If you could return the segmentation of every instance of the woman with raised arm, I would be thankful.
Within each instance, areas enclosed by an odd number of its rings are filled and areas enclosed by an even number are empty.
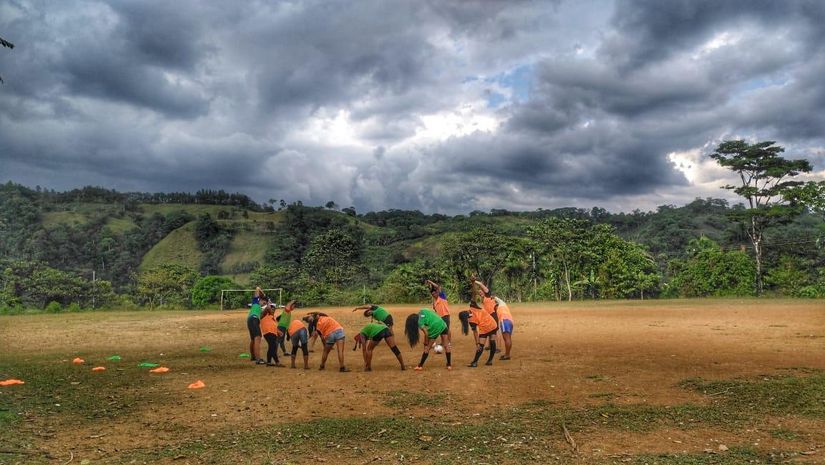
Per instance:
[[[371,364],[374,348],[384,340],[398,360],[401,370],[405,370],[404,362],[401,353],[394,340],[394,336],[391,328],[382,323],[369,323],[361,329],[361,330],[355,337],[355,342],[354,351],[361,345],[365,366],[365,371],[371,371]]]
[[[432,308],[442,319],[447,324],[448,330],[448,337],[451,337],[450,328],[450,316],[449,307],[446,295],[441,286],[430,280],[426,280],[426,282],[429,287],[432,300]]]
[[[474,278],[473,282],[474,286],[473,285],[474,294],[480,298],[482,307],[496,322],[498,325],[497,303],[492,294],[489,288],[485,286],[482,282]]]
[[[405,324],[405,334],[411,347],[415,347],[418,343],[422,333],[424,336],[424,350],[420,362],[415,368],[416,371],[421,371],[432,347],[440,338],[441,342],[445,349],[446,357],[447,369],[451,371],[451,347],[449,341],[448,328],[445,322],[433,311],[429,309],[423,308],[416,314],[412,314],[407,317]]]
[[[394,322],[392,315],[385,309],[377,305],[369,304],[368,305],[360,306],[353,309],[352,312],[364,310],[364,316],[371,318],[376,321],[382,323],[391,328],[393,326]]]
[[[462,327],[462,333],[467,335],[471,327],[476,344],[476,352],[473,361],[467,366],[472,367],[477,367],[477,363],[483,352],[488,338],[490,342],[490,353],[486,365],[492,365],[496,349],[496,335],[498,326],[493,318],[474,301],[470,301],[469,309],[459,313],[459,317]]]
[[[514,327],[514,321],[508,305],[501,299],[494,295],[494,297],[498,305],[496,311],[499,317],[499,326],[505,346],[505,354],[500,357],[500,360],[510,360],[510,356],[512,345],[512,335]]]
[[[277,318],[279,335],[278,339],[278,343],[285,357],[286,356],[290,356],[290,353],[286,351],[285,343],[288,333],[288,329],[292,320],[292,312],[296,305],[296,301],[292,300],[284,307],[281,313]]]
[[[247,318],[247,326],[250,337],[249,351],[251,360],[259,365],[267,363],[259,357],[259,352],[261,337],[260,318],[261,320],[261,300],[267,297],[260,287],[256,287],[253,295],[252,302]]]

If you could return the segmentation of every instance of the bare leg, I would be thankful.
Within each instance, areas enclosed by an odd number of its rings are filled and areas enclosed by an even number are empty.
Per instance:
[[[339,362],[339,369],[342,371],[346,371],[346,368],[344,364],[344,350],[345,348],[343,338],[335,343]]]
[[[389,337],[385,338],[387,344],[396,356],[396,357],[400,364],[401,370],[405,370],[405,366],[404,363],[403,358],[400,351],[395,343],[393,335]]]
[[[331,351],[332,347],[331,345],[325,344],[324,343],[324,348],[323,350],[321,363],[319,369],[320,370],[324,370],[326,361],[329,353]]]
[[[376,345],[375,341],[369,340],[364,346],[365,371],[371,371],[371,361],[373,356],[373,352]]]
[[[510,354],[512,345],[512,335],[509,333],[503,333],[503,338],[505,346],[505,356],[508,360],[510,358]]]

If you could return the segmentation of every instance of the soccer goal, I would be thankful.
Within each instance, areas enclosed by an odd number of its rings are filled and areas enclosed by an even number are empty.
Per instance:
[[[221,310],[225,310],[225,296],[231,293],[236,292],[254,292],[256,289],[222,289],[220,299],[220,306]],[[270,296],[270,291],[277,291],[278,297],[277,302],[278,306],[282,306],[282,300],[283,288],[274,288],[272,289],[261,289]]]

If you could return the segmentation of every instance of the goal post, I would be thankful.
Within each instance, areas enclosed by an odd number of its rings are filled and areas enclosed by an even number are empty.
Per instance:
[[[222,311],[225,310],[225,298],[226,294],[236,292],[254,292],[256,289],[222,289],[220,297],[220,308]],[[268,294],[271,291],[277,291],[278,295],[278,299],[277,302],[278,306],[282,306],[282,302],[283,288],[272,288],[268,289],[261,289]]]

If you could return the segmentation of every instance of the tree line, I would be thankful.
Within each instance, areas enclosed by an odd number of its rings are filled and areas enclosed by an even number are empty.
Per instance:
[[[811,170],[809,162],[784,159],[773,142],[749,143],[728,140],[711,156],[741,175],[742,185],[726,186],[741,195],[745,203],[731,205],[721,199],[698,199],[682,207],[666,205],[649,212],[611,213],[601,208],[564,208],[518,213],[500,209],[451,216],[398,209],[360,214],[351,208],[340,211],[332,200],[320,207],[279,203],[280,221],[255,224],[268,248],[263,259],[235,265],[234,272],[244,274],[247,282],[237,283],[219,273],[239,225],[250,227],[249,213],[275,210],[270,206],[257,205],[242,194],[203,190],[195,194],[123,194],[102,188],[88,187],[60,193],[8,183],[0,186],[0,308],[80,306],[203,306],[215,303],[221,288],[249,287],[250,283],[284,287],[288,295],[310,304],[350,304],[364,301],[417,302],[428,299],[424,279],[438,279],[454,301],[469,298],[468,277],[474,274],[493,285],[499,295],[514,301],[759,295],[764,291],[781,296],[825,297],[824,183],[794,181],[797,175]],[[164,237],[189,223],[202,258],[199,266],[191,269],[175,262],[140,270],[141,258]],[[83,223],[44,224],[46,213],[66,211],[86,203],[98,205]],[[186,212],[186,205],[230,205],[233,210],[220,210],[216,216]],[[144,215],[139,204],[174,203],[182,208]],[[128,219],[132,226],[122,231],[108,227],[112,219]],[[225,222],[230,216],[242,222]]]

